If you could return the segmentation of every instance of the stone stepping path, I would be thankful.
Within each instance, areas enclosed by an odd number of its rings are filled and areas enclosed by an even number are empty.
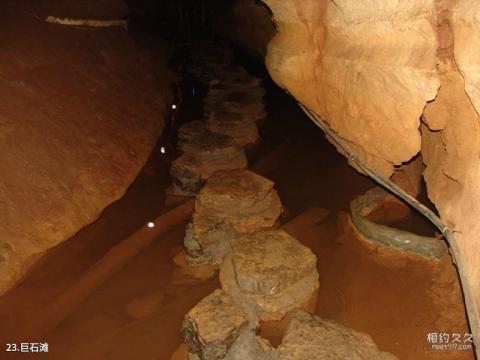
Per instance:
[[[230,137],[223,134],[211,132],[203,122],[195,121],[181,127],[179,133],[179,147],[183,154],[172,163],[171,170],[171,174],[175,193],[182,195],[193,195],[199,192],[205,182],[214,172],[219,170],[242,169],[247,167],[247,160],[243,149]]]
[[[279,360],[305,360],[343,359],[394,360],[398,358],[393,355],[379,350],[369,335],[345,327],[336,323],[323,320],[316,316],[302,311],[296,311],[293,315],[283,337],[282,342],[277,350]]]
[[[187,261],[192,265],[220,264],[230,246],[229,240],[239,233],[250,233],[275,227],[282,212],[282,206],[273,182],[248,170],[231,170],[229,171],[217,171],[209,179],[204,187],[197,196],[195,204],[195,211],[192,222],[187,228],[185,239],[186,255]]]
[[[228,293],[239,303],[243,305],[253,322],[260,320],[265,321],[280,320],[293,310],[301,308],[309,308],[313,311],[319,285],[318,276],[316,265],[317,260],[312,251],[282,230],[272,230],[249,234],[244,234],[236,237],[231,243],[231,250],[222,264],[220,272],[220,279],[223,289]]]
[[[207,296],[185,315],[181,331],[188,349],[188,360],[272,360],[337,359],[396,359],[393,355],[379,351],[369,336],[323,320],[306,312],[314,311],[319,287],[316,257],[310,249],[282,230],[276,229],[283,208],[273,182],[246,169],[245,155],[242,148],[259,141],[257,122],[266,116],[263,100],[265,93],[260,80],[250,76],[242,67],[232,65],[233,54],[227,50],[209,47],[194,50],[194,57],[199,65],[190,67],[191,72],[210,87],[204,102],[205,122],[195,120],[179,129],[179,149],[184,153],[172,164],[172,175],[177,192],[197,194],[192,222],[187,227],[184,241],[186,262],[194,269],[213,265],[220,268],[220,281],[222,288]],[[264,339],[256,335],[261,322],[278,321],[288,324],[280,347],[276,350]]]

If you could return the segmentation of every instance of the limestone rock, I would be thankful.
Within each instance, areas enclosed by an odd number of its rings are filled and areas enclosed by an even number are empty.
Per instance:
[[[12,1],[8,0],[2,3],[6,10],[0,13],[0,30],[5,37],[0,62],[0,95],[3,100],[0,107],[0,295],[13,286],[34,262],[48,250],[77,233],[80,229],[98,218],[106,206],[120,198],[137,176],[152,150],[163,127],[162,117],[171,93],[168,87],[171,75],[161,58],[154,65],[150,54],[138,48],[124,29],[109,29],[105,31],[81,30],[49,24],[26,14],[37,14],[42,20],[45,16],[112,18],[122,15],[126,7],[122,1]]]
[[[445,254],[447,247],[444,241],[432,237],[420,236],[413,233],[397,229],[370,221],[366,217],[380,207],[383,201],[389,195],[386,191],[380,188],[373,188],[362,195],[354,199],[350,204],[350,213],[352,221],[357,231],[364,236],[361,240],[380,246],[388,247],[397,251],[428,258],[438,260]]]
[[[254,121],[242,114],[229,111],[214,111],[210,113],[208,121],[208,127],[212,131],[230,136],[239,146],[245,146],[257,142],[259,138],[258,129]]]
[[[197,196],[193,221],[187,228],[184,242],[187,260],[190,265],[195,266],[207,264],[220,264],[230,249],[229,241],[238,233],[253,232],[274,227],[282,211],[282,205],[271,181],[247,170],[232,170],[228,171],[217,171],[210,177],[202,190]]]
[[[266,62],[270,73],[275,82],[286,89],[297,99],[325,119],[336,132],[351,145],[361,158],[386,176],[390,175],[393,169],[392,164],[400,164],[410,159],[420,151],[419,120],[427,101],[434,99],[440,84],[436,69],[437,36],[435,27],[436,1],[393,2],[372,0],[367,3],[351,1],[337,1],[263,0],[272,10],[278,33],[269,44]]]
[[[183,145],[189,145],[187,144],[198,142],[197,139],[207,137],[210,132],[205,122],[197,120],[195,120],[182,125],[179,129],[178,134],[178,145],[180,150],[183,150]]]
[[[247,74],[246,71],[241,68],[242,70],[231,71],[232,69],[215,74],[210,83],[210,89],[216,90],[233,88],[246,90],[247,89],[254,89],[259,87],[261,83],[260,79],[253,77]]]
[[[247,160],[244,151],[227,135],[209,132],[203,133],[202,129],[198,134],[198,123],[191,127],[192,131],[188,137],[189,141],[186,143],[185,128],[182,137],[181,148],[184,153],[172,163],[171,172],[175,189],[177,193],[184,194],[193,194],[198,192],[206,180],[214,172],[218,170],[241,169],[247,167]],[[197,131],[197,135],[192,135],[194,126]]]
[[[302,308],[308,305],[311,300],[315,296],[319,286],[315,255],[307,248],[282,230],[271,230],[248,235],[243,234],[236,237],[231,243],[232,249],[221,266],[220,279],[223,289],[246,308],[248,313],[252,320],[259,319],[264,321],[279,320],[296,308]]]
[[[215,110],[226,110],[240,113],[249,117],[255,121],[264,118],[266,115],[262,98],[264,95],[264,89],[260,88],[254,88],[256,89],[244,90],[237,90],[211,89],[204,102],[204,111],[206,115]]]
[[[191,266],[199,266],[209,264],[215,265],[219,264],[230,249],[228,239],[234,237],[236,232],[221,216],[217,216],[206,214],[195,213],[193,216],[193,222],[187,226],[184,241],[187,262]]]
[[[267,340],[255,335],[255,331],[253,329],[248,331],[244,331],[235,342],[232,346],[225,358],[225,360],[278,360],[278,355],[276,351]]]
[[[165,294],[164,290],[159,290],[144,295],[136,298],[131,301],[125,306],[124,310],[128,316],[134,319],[139,319],[150,315],[154,313],[160,309],[163,303],[164,298]]]
[[[316,316],[300,311],[296,311],[292,317],[282,341],[282,344],[278,347],[279,360],[322,360],[326,359],[339,360],[393,360],[397,359],[394,355],[379,350],[369,335],[362,333],[356,331],[335,323],[323,320]]]
[[[182,326],[181,332],[190,353],[196,354],[201,360],[223,360],[234,343],[239,337],[248,327],[248,320],[245,313],[241,307],[235,304],[230,296],[221,290],[217,290],[201,301],[192,309],[186,314]]]
[[[248,170],[233,170],[229,171],[218,171],[210,177],[208,182],[196,199],[196,212],[200,214],[216,214],[227,221],[237,232],[247,233],[270,228],[275,226],[282,211],[282,207],[277,193],[273,186],[273,182],[257,174]]]

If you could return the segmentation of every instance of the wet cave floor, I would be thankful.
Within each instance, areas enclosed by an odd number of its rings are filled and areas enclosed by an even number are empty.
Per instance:
[[[369,334],[381,350],[390,352],[402,359],[473,359],[471,351],[449,351],[433,350],[427,340],[427,333],[466,333],[462,299],[451,288],[458,285],[453,266],[448,259],[437,264],[403,259],[396,261],[378,261],[375,253],[361,245],[346,224],[346,211],[351,200],[376,184],[356,172],[300,110],[292,99],[265,77],[267,119],[261,126],[261,143],[247,152],[251,164],[280,146],[286,149],[276,167],[268,176],[274,182],[286,210],[282,222],[286,223],[308,210],[308,215],[288,224],[288,231],[317,255],[320,287],[316,312],[319,316]],[[97,359],[169,359],[182,342],[179,331],[184,314],[205,296],[220,286],[216,276],[209,280],[201,281],[182,273],[171,259],[181,250],[186,222],[182,223],[156,241],[121,270],[113,275],[78,307],[55,330],[36,339],[22,338],[22,328],[42,313],[42,309],[74,283],[82,273],[98,260],[113,246],[175,204],[178,199],[165,194],[170,185],[169,166],[174,156],[169,135],[165,133],[138,178],[122,199],[108,207],[96,222],[81,230],[77,235],[48,252],[34,267],[19,286],[0,299],[1,338],[9,342],[49,342],[49,354],[23,354],[1,353],[0,358]],[[193,94],[194,82],[187,78],[183,85],[184,100],[177,114],[179,123],[201,118],[201,87]],[[403,226],[416,228],[421,233],[433,232],[431,227],[413,214]],[[280,340],[273,323],[262,328],[262,334],[277,346]],[[149,315],[132,317],[130,308],[133,300],[138,313],[144,309]],[[167,148],[166,155],[159,150],[163,145]]]

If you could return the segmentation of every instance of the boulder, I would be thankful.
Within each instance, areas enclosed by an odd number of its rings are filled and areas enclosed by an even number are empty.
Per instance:
[[[234,112],[240,113],[249,117],[254,121],[258,121],[266,116],[264,105],[262,101],[265,91],[263,88],[256,88],[253,90],[247,90],[215,89],[210,90],[204,103],[204,112],[207,117],[213,110],[228,110]]]
[[[257,126],[253,120],[243,114],[230,111],[214,111],[209,114],[208,125],[209,129],[212,131],[230,136],[239,146],[245,146],[257,142],[259,138],[258,130]]]
[[[316,316],[302,311],[295,311],[291,319],[278,350],[279,360],[322,360],[327,359],[350,360],[392,360],[397,359],[394,355],[379,350],[369,335],[362,333],[356,331],[335,323],[323,320]]]
[[[205,186],[198,195],[196,201],[196,209],[192,223],[188,225],[184,242],[187,260],[190,265],[195,266],[210,264],[219,265],[230,249],[230,240],[234,238],[237,233],[249,233],[275,227],[282,210],[282,205],[271,181],[247,170],[232,170],[230,171],[217,171],[210,177]]]
[[[218,170],[241,169],[247,167],[247,160],[244,151],[229,136],[221,134],[209,132],[202,133],[201,126],[195,124],[191,126],[190,133],[186,136],[187,131],[184,129],[182,136],[181,148],[184,153],[172,163],[171,173],[176,193],[189,195],[197,193],[212,173]],[[188,138],[189,141],[184,141]]]
[[[220,279],[223,289],[245,308],[252,322],[259,320],[265,321],[280,320],[293,310],[299,308],[304,308],[312,304],[312,299],[315,299],[319,285],[316,267],[316,258],[312,251],[282,230],[270,230],[251,234],[243,234],[236,237],[231,243],[231,250],[222,264],[220,272]]]
[[[106,30],[90,30],[52,24],[42,20],[48,16],[105,19],[117,19],[126,14],[126,4],[120,0],[84,1],[17,1],[7,0],[2,3],[4,10],[0,12],[0,29],[4,37],[0,60],[0,96],[3,100],[0,107],[0,295],[10,289],[45,252],[76,234],[84,227],[98,218],[107,206],[121,198],[140,172],[152,150],[164,126],[163,115],[171,96],[169,82],[174,79],[162,58],[153,61],[153,54],[135,44],[130,35],[122,28],[113,28]],[[158,49],[161,54],[168,53],[168,47],[160,42]]]
[[[248,329],[248,319],[243,309],[234,303],[232,298],[227,294],[221,290],[216,290],[201,301],[185,315],[182,325],[181,332],[190,353],[197,355],[199,359],[206,360],[223,360],[232,346],[242,333]]]
[[[183,124],[179,129],[178,134],[178,146],[180,150],[183,150],[183,145],[188,145],[188,144],[197,142],[198,138],[206,137],[210,132],[205,122],[197,120]]]

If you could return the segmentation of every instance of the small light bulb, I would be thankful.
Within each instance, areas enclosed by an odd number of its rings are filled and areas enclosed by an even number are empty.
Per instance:
[[[165,146],[164,148],[163,145],[160,149],[160,152],[163,154],[167,153],[166,152]]]
[[[174,104],[170,107],[174,110],[177,108],[175,104]]]
[[[154,222],[148,222],[147,225],[148,228],[154,228],[155,226]]]

